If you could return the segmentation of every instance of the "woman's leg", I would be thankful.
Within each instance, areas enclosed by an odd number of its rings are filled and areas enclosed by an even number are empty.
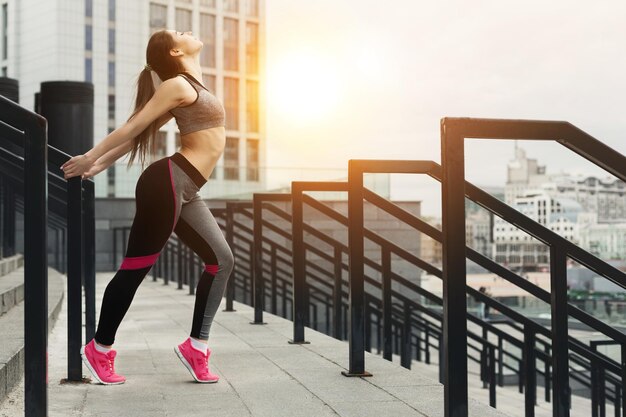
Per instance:
[[[108,284],[104,292],[97,330],[95,336],[96,342],[102,345],[113,345],[116,332],[132,301],[137,289],[152,266],[156,261],[162,249],[172,232],[181,211],[180,193],[177,189],[176,179],[172,174],[172,166],[169,158],[164,158],[153,163],[143,172],[138,180],[135,193],[136,197],[136,213],[131,227],[127,250],[122,263],[112,280]]]
[[[234,260],[232,252],[225,239],[216,221],[205,202],[197,195],[182,207],[180,217],[176,226],[175,232],[185,244],[191,248],[203,261],[205,266],[197,285],[194,311],[190,336],[197,339],[208,340],[211,325],[224,293],[227,282],[234,265]]]

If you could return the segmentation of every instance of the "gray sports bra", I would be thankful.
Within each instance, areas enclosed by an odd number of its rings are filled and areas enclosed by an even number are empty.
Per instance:
[[[183,78],[187,79],[197,92],[197,99],[191,104],[174,108],[169,111],[175,118],[177,124],[181,135],[204,129],[220,126],[225,126],[225,109],[217,97],[211,93],[190,74],[179,73]]]

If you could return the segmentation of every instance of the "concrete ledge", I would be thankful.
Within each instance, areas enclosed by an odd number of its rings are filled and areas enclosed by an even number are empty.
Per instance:
[[[0,277],[0,316],[5,314],[23,300],[24,296],[24,271],[23,267],[6,274]]]
[[[13,256],[5,258],[0,259],[0,277],[1,277],[23,266],[23,254],[18,254]]]
[[[15,298],[20,295],[20,301],[14,303],[6,313],[0,317],[0,364],[0,403],[8,394],[23,378],[24,368],[24,311],[23,292],[23,268],[18,269],[7,276],[0,278],[0,287],[6,278],[17,279],[21,278],[22,284],[19,290],[16,286],[11,290],[7,290],[3,295],[3,312],[6,299],[10,304],[11,296]],[[54,269],[48,268],[48,333],[50,333],[59,314],[64,296],[64,286],[61,274]]]

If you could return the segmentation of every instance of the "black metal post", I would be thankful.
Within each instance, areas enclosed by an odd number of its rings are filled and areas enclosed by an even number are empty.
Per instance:
[[[169,283],[169,278],[171,271],[170,265],[171,259],[171,253],[170,249],[169,240],[165,243],[164,249],[162,250],[162,254],[164,257],[164,268],[163,281],[163,285],[168,285]]]
[[[68,242],[67,306],[68,330],[68,381],[82,381],[82,360],[80,354],[80,349],[82,345],[82,292],[81,279],[84,269],[83,261],[84,257],[82,202],[82,179],[78,176],[68,179],[67,184],[68,205],[67,210]]]
[[[292,182],[292,251],[293,273],[292,289],[293,291],[293,339],[288,342],[294,344],[309,343],[305,341],[305,326],[308,309],[306,301],[306,269],[305,264],[306,256],[304,244],[303,230],[304,226],[303,217],[303,192],[301,184],[297,182]]]
[[[256,192],[253,196],[253,259],[252,280],[254,303],[254,321],[249,324],[266,324],[263,320],[264,298],[264,287],[262,265],[262,205],[263,201]],[[295,324],[295,316],[294,321]]]
[[[24,325],[24,333],[25,413],[26,417],[47,416],[48,410],[47,385],[48,280],[47,246],[48,200],[47,173],[47,120],[35,114],[29,114],[23,129],[25,133],[24,186],[28,192],[24,192],[24,290],[25,294]],[[5,114],[3,101],[9,100],[0,96],[1,114]]]
[[[67,228],[63,228],[65,229],[62,229],[62,245],[61,245],[63,253],[62,260],[63,267],[61,272],[65,274],[67,274],[67,254],[68,250],[67,241]]]
[[[272,244],[270,251],[271,251],[270,255],[271,259],[270,258],[271,281],[271,310],[272,314],[277,315],[277,261],[276,244]]]
[[[464,137],[449,123],[443,118],[441,126],[442,172],[442,207],[443,289],[443,320],[445,375],[444,382],[444,417],[468,417],[467,369],[466,276],[466,243],[460,236],[465,236],[465,218]]]
[[[336,246],[334,248],[334,277],[333,300],[333,311],[334,315],[333,320],[333,336],[341,341],[342,337],[342,299],[343,301],[342,292],[342,252],[340,247]]]
[[[535,335],[534,331],[528,326],[524,326],[524,343],[523,347],[524,375],[525,414],[525,417],[534,417],[535,413],[536,395],[536,372]]]
[[[544,374],[545,396],[545,401],[550,403],[551,397],[551,386],[552,382],[551,375],[551,367],[549,358],[551,354],[550,351],[550,347],[546,342],[544,349],[544,351],[548,358],[544,363]]]
[[[622,417],[621,406],[621,389],[624,389],[619,385],[621,384],[615,384],[614,389],[615,393],[614,402],[614,413],[615,417]]]
[[[84,275],[85,307],[85,330],[86,342],[90,341],[95,336],[96,328],[96,271],[95,262],[96,258],[95,249],[95,193],[93,180],[87,180],[83,182],[84,186],[84,243],[85,256]]]
[[[569,398],[568,348],[567,344],[568,332],[568,316],[567,285],[566,254],[563,248],[554,244],[550,248],[551,309],[552,357],[554,399],[553,404],[553,417],[569,417],[570,413]]]
[[[365,326],[364,324],[365,338],[365,350],[371,353],[371,318],[370,297],[365,293],[365,299],[364,307],[365,309],[364,316]]]
[[[495,347],[489,343],[488,348],[489,374],[488,373],[489,384],[489,402],[491,407],[496,408],[496,384],[497,386],[496,375],[495,353],[494,351]]]
[[[189,295],[195,295],[195,288],[197,284],[196,279],[197,281],[196,268],[196,261],[195,254],[191,249],[188,254],[188,260],[187,260],[189,271]]]
[[[234,246],[234,206],[230,203],[226,203],[226,239],[228,244],[236,258],[236,249]],[[236,275],[238,262],[235,262],[231,276],[227,283],[226,296],[226,307],[224,311],[234,312],[233,304],[235,288],[235,277]]]
[[[501,387],[505,386],[504,385],[504,373],[503,375],[504,366],[503,359],[504,361],[503,350],[503,340],[501,336],[498,336],[498,385]]]
[[[411,370],[411,308],[409,304],[405,302],[404,305],[403,323],[402,336],[401,361],[401,366]]]
[[[438,358],[439,364],[438,362],[439,368],[439,382],[443,384],[445,377],[445,366],[443,342],[444,337],[443,336],[443,332],[438,334]]]
[[[621,343],[621,369],[622,403],[622,409],[625,416],[626,416],[626,343]]]
[[[425,362],[426,364],[430,364],[430,332],[429,327],[430,326],[426,325],[425,330],[424,346],[425,354]]]
[[[488,338],[488,333],[487,328],[483,326],[482,329],[482,338],[486,341],[482,343],[481,360],[481,378],[483,382],[483,388],[488,388],[488,370],[489,372],[488,365],[488,356],[489,352],[488,351],[489,347]]]
[[[183,270],[184,266],[183,263],[184,259],[183,250],[183,244],[181,240],[182,239],[177,239],[177,289],[183,289]]]
[[[391,302],[391,255],[389,249],[385,247],[381,247],[382,284],[382,297],[383,319],[383,358],[390,361],[392,360],[392,334],[391,311],[392,307]]]
[[[364,241],[363,188],[363,169],[357,161],[349,160],[348,187],[348,219],[349,223],[348,230],[349,252],[349,311],[350,317],[349,336],[349,370],[340,372],[345,376],[372,376],[372,374],[365,371],[364,344]]]

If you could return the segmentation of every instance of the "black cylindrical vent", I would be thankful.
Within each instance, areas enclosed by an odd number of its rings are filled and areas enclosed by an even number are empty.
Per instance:
[[[0,77],[0,95],[1,95],[15,102],[15,103],[19,103],[19,85],[18,80],[6,77]]]
[[[41,83],[40,94],[40,114],[48,120],[48,143],[53,146],[73,156],[84,153],[93,147],[94,115],[94,91],[92,83],[73,81],[50,81]]]

